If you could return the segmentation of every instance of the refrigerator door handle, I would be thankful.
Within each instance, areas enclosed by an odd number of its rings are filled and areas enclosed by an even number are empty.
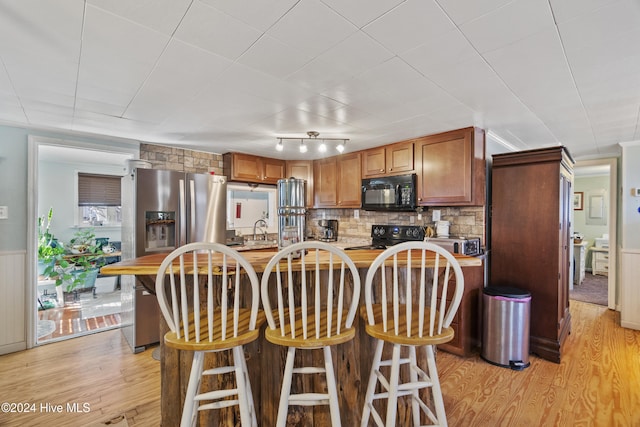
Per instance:
[[[179,179],[179,211],[180,221],[179,246],[182,246],[186,244],[186,211],[185,188],[185,183],[184,179]]]
[[[193,242],[196,235],[196,230],[195,232],[196,224],[196,199],[195,180],[191,179],[189,180],[190,190],[190,210],[189,208],[190,216],[190,223],[189,221],[190,228],[188,231],[188,242]]]

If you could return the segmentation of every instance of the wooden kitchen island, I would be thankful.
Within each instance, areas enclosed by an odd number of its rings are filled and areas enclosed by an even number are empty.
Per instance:
[[[334,353],[334,362],[339,389],[342,424],[346,426],[359,425],[368,375],[373,356],[374,342],[364,331],[364,320],[358,317],[356,339],[337,347]],[[245,346],[245,350],[259,426],[271,426],[275,425],[286,350],[267,342],[263,333],[256,342]],[[456,319],[463,319],[463,311],[467,311],[465,321],[455,319],[453,324],[458,342],[445,350],[467,355],[469,346],[476,346],[479,329],[479,317],[478,309],[483,283],[483,261],[479,258],[456,255],[465,275],[465,294]],[[161,361],[161,413],[163,426],[175,426],[179,424],[191,363],[191,354],[166,347],[161,340],[160,347]],[[101,273],[111,275],[135,275],[151,291],[155,291],[155,277],[159,267],[166,254],[161,253],[123,261],[102,267]],[[301,407],[291,406],[287,423],[292,426],[315,425],[329,425],[329,407]],[[222,411],[204,411],[200,416],[200,425],[230,426],[239,425],[239,414],[233,409]],[[355,250],[347,252],[359,270],[363,288],[367,267],[382,250]],[[250,262],[260,277],[269,260],[275,254],[275,250],[249,250],[241,253]],[[169,330],[162,316],[159,327],[161,338]],[[208,354],[205,363],[215,364],[215,358],[225,355]],[[399,420],[408,413],[399,408]],[[362,288],[361,293],[361,304],[365,303]],[[420,265],[417,261],[412,265]],[[311,357],[306,354],[301,357]]]

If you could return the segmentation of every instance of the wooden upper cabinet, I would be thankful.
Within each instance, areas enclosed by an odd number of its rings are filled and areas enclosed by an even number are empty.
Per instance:
[[[362,174],[364,178],[411,172],[414,170],[414,149],[412,140],[367,150],[362,152]]]
[[[306,181],[305,192],[305,203],[307,207],[312,207],[314,202],[314,188],[313,165],[313,161],[307,160],[286,160],[286,178],[304,179]]]
[[[361,157],[359,153],[344,154],[338,157],[337,167],[338,175],[337,189],[338,199],[338,207],[347,208],[361,208],[361,186],[362,182],[361,173]]]
[[[314,161],[314,207],[333,207],[337,206],[337,170],[337,162],[335,157],[317,160]]]
[[[279,179],[286,178],[285,169],[286,165],[285,161],[280,159],[266,158],[261,158],[262,164],[263,182],[267,183],[276,184]]]
[[[484,138],[484,131],[476,128],[467,128],[415,139],[414,141],[416,170],[418,178],[417,193],[419,205],[449,206],[484,205],[486,198],[486,180]]]
[[[224,169],[225,173],[231,181],[235,181],[270,184],[276,184],[277,180],[285,177],[285,160],[260,157],[242,153],[227,153],[223,155]]]
[[[351,153],[314,161],[314,207],[326,207],[359,208],[361,205],[361,160],[360,153]]]

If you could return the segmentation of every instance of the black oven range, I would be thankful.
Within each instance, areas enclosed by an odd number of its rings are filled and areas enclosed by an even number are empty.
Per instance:
[[[348,247],[344,250],[373,249],[383,250],[391,246],[408,241],[421,241],[425,239],[425,231],[422,226],[408,225],[373,225],[371,231],[372,243],[368,245]],[[467,238],[463,237],[443,238],[438,237],[428,239],[429,241],[438,245],[453,253],[471,256],[477,256],[482,254],[482,250],[479,238]]]
[[[372,241],[371,245],[348,247],[344,250],[371,249],[381,249],[383,250],[390,246],[409,241],[423,241],[425,236],[424,228],[420,226],[390,225],[373,225],[371,232]]]

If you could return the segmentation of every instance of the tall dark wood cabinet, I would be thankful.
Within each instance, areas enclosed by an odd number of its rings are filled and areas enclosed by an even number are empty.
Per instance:
[[[569,309],[570,245],[570,214],[572,207],[573,160],[564,146],[493,155],[490,214],[491,228],[490,274],[489,279],[490,286],[512,286],[531,292],[530,351],[545,359],[559,363],[561,358],[562,346],[571,328],[571,317]]]

